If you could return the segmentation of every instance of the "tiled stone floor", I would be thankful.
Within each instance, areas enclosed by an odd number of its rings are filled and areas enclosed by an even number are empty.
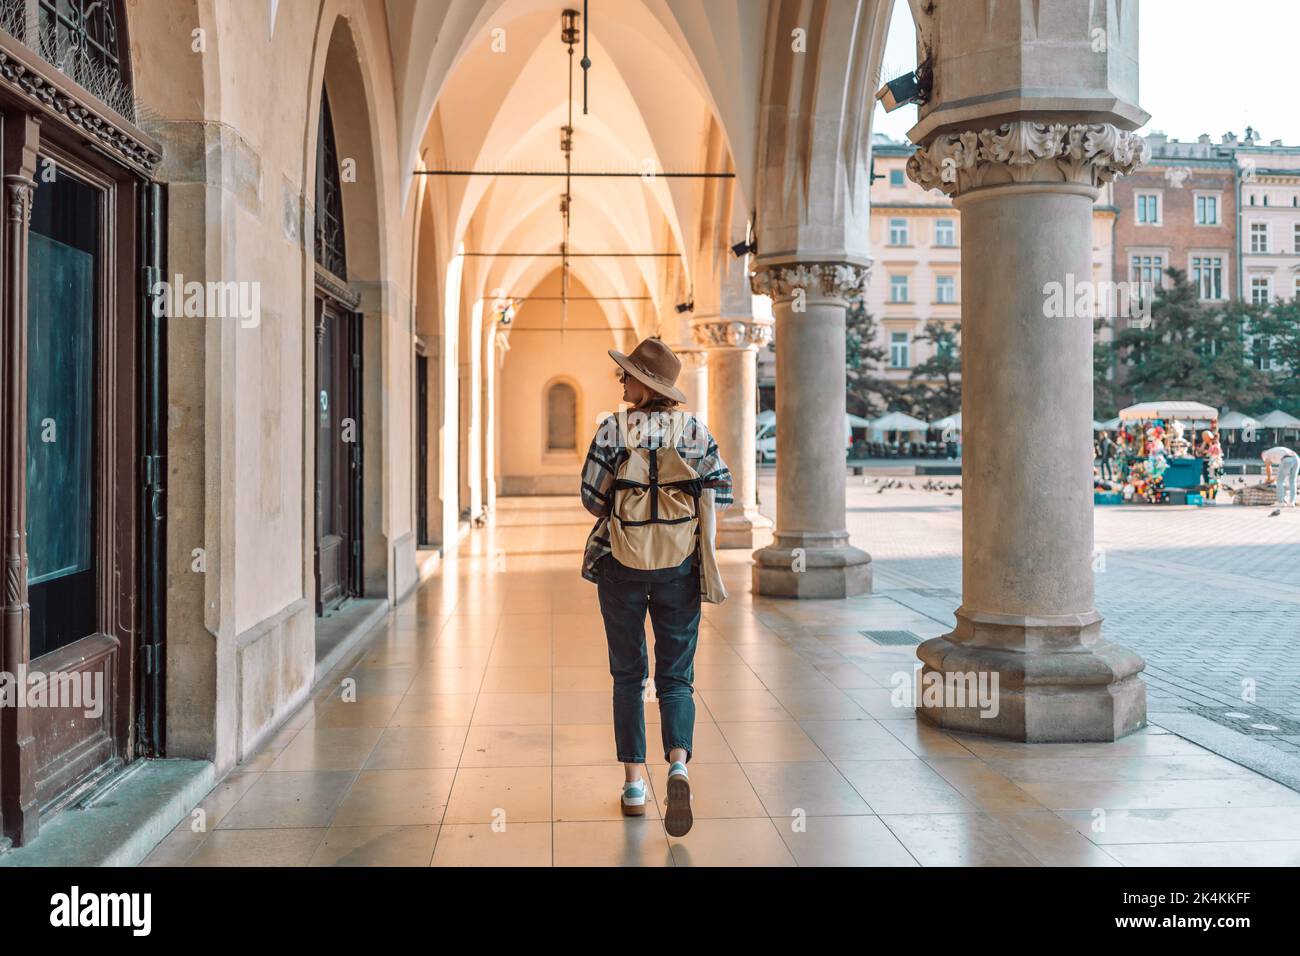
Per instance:
[[[495,520],[374,632],[359,660],[339,670],[263,749],[230,774],[204,801],[200,832],[187,820],[154,850],[145,865],[435,865],[1187,865],[1300,863],[1300,795],[1172,734],[1151,728],[1113,744],[1027,745],[938,732],[890,702],[893,675],[911,672],[912,648],[879,646],[859,634],[862,629],[910,630],[924,638],[946,629],[885,593],[846,601],[800,602],[753,599],[748,590],[749,552],[723,555],[732,599],[720,607],[706,606],[696,664],[698,713],[692,773],[696,826],[681,840],[666,836],[657,799],[665,787],[663,765],[651,763],[652,803],[644,820],[621,819],[617,799],[622,774],[614,758],[606,652],[594,586],[580,579],[576,565],[590,520],[578,506],[560,499],[504,499]],[[651,700],[646,709],[648,739],[657,740],[657,709]]]

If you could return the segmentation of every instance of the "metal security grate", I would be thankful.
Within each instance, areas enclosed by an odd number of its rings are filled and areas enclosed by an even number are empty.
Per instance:
[[[922,642],[917,635],[907,630],[884,630],[876,631],[862,630],[861,634],[879,645],[894,646],[902,646],[917,645]]]

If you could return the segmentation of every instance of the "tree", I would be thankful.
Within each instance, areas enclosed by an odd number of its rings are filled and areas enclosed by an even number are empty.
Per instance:
[[[1112,373],[1115,361],[1115,351],[1113,343],[1114,321],[1107,318],[1099,318],[1094,321],[1094,341],[1093,360],[1094,382],[1093,415],[1094,419],[1107,419],[1117,416],[1119,408],[1118,384]],[[1112,333],[1110,339],[1103,340],[1100,333],[1109,328]]]
[[[1184,272],[1172,268],[1166,271],[1171,284],[1152,302],[1149,321],[1118,330],[1111,347],[1119,365],[1115,389],[1117,402],[1124,404],[1164,399],[1190,399],[1221,407],[1254,408],[1271,397],[1272,377],[1257,367],[1247,339],[1260,320],[1260,307],[1240,302],[1221,303],[1200,301],[1196,285],[1187,282]]]
[[[1262,366],[1270,370],[1273,377],[1273,399],[1275,404],[1291,414],[1300,414],[1300,297],[1289,300],[1277,300],[1267,307],[1259,308],[1253,318],[1253,332],[1252,349]]]
[[[921,333],[914,337],[913,342],[925,342],[932,346],[930,358],[914,366],[910,374],[910,396],[913,407],[912,414],[929,421],[956,413],[961,407],[960,323],[949,324],[937,319],[929,319]]]
[[[886,357],[886,349],[877,343],[877,324],[873,316],[867,312],[863,299],[859,297],[850,304],[846,316],[846,406],[849,413],[868,418],[875,417],[884,410],[879,399],[886,401],[892,392],[891,385],[877,374]]]

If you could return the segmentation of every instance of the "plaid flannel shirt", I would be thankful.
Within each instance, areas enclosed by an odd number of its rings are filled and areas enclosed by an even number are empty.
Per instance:
[[[616,414],[606,417],[598,428],[587,453],[581,478],[581,496],[584,507],[598,519],[588,536],[582,566],[582,577],[593,582],[598,581],[597,562],[611,551],[608,526],[613,484],[617,471],[627,454],[619,434]],[[648,414],[632,411],[628,413],[629,432],[640,433],[637,447],[658,448],[669,437],[673,414],[686,414],[686,420],[677,444],[680,455],[700,476],[704,487],[712,490],[719,512],[732,502],[732,475],[720,455],[716,443],[704,424],[688,413],[657,411]]]

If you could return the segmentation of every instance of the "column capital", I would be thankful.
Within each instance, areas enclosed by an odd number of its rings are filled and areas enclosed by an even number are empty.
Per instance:
[[[756,321],[752,316],[705,316],[694,319],[691,324],[694,343],[705,349],[752,349],[764,346],[772,340],[772,321]]]
[[[1141,136],[1108,123],[1071,124],[1017,120],[992,128],[959,130],[941,133],[919,148],[907,162],[907,176],[925,189],[938,189],[952,197],[980,188],[1017,183],[1067,183],[1095,187],[1133,171],[1149,159],[1149,147]]]
[[[811,299],[847,301],[865,290],[870,269],[870,262],[825,261],[757,262],[751,277],[751,289],[754,294],[767,295],[775,302],[794,299],[801,293]]]
[[[673,351],[681,360],[683,368],[696,369],[707,366],[708,352],[697,343],[684,343],[673,347]]]

